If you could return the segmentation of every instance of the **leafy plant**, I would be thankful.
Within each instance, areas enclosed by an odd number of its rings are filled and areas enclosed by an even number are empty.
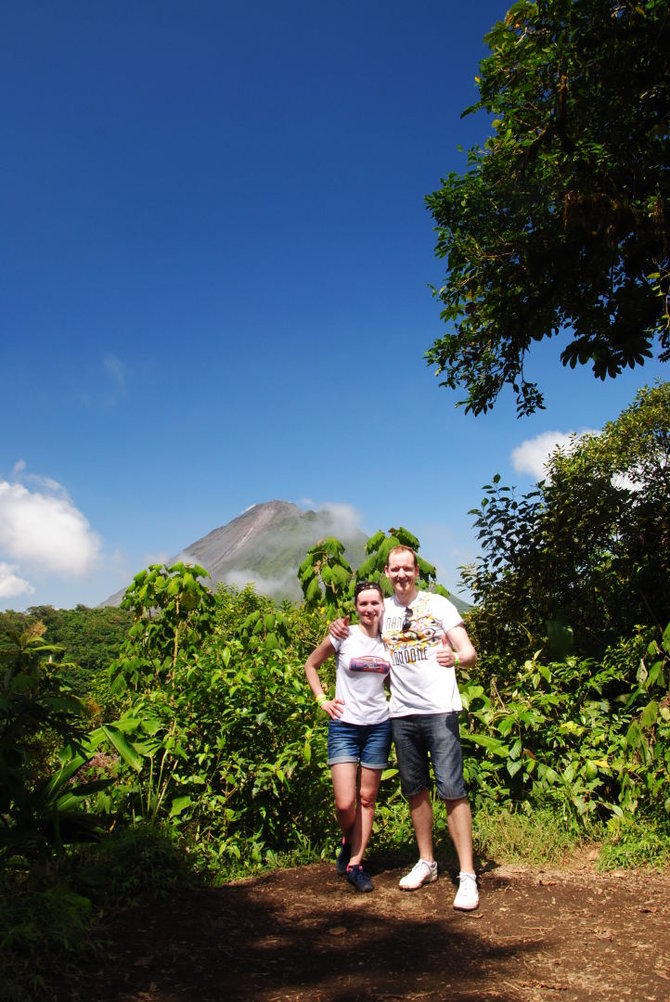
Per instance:
[[[324,613],[331,618],[337,615],[349,596],[353,570],[344,557],[344,545],[334,537],[328,537],[317,542],[308,552],[298,571],[298,575],[307,608],[321,608]]]
[[[52,659],[61,653],[58,649],[43,642],[44,626],[36,622],[22,632],[9,631],[15,648],[6,652],[0,673],[0,855],[17,850],[34,853],[40,851],[50,839],[61,842],[63,817],[60,796],[62,786],[57,774],[40,779],[40,773],[49,773],[56,747],[63,742],[79,746],[84,736],[86,717],[82,702],[71,693],[61,677],[59,664]]]
[[[392,594],[392,588],[384,573],[389,552],[396,546],[407,546],[416,552],[419,571],[418,588],[428,588],[449,597],[448,591],[436,582],[436,568],[418,554],[420,542],[409,530],[401,526],[397,528],[390,528],[386,533],[380,529],[368,539],[365,545],[365,559],[354,572],[343,557],[344,547],[339,540],[332,538],[321,540],[310,549],[298,572],[305,599],[305,606],[309,609],[320,609],[326,617],[332,619],[339,615],[352,614],[354,606],[353,597],[356,584],[361,581],[372,581],[378,583],[386,595]]]
[[[187,565],[180,562],[172,566],[153,565],[136,575],[131,586],[126,590],[121,605],[132,612],[133,622],[119,657],[112,667],[114,678],[113,688],[119,693],[127,686],[137,689],[151,676],[169,679],[179,655],[197,649],[198,644],[212,629],[215,598],[199,579],[209,577],[208,571],[198,565]]]
[[[576,834],[588,834],[609,817],[639,812],[657,818],[670,815],[669,781],[670,713],[667,702],[669,630],[659,642],[655,640],[648,645],[645,658],[639,659],[639,643],[624,643],[609,652],[601,665],[570,657],[561,662],[543,664],[537,655],[518,669],[508,665],[504,678],[490,675],[488,692],[480,681],[467,680],[460,686],[468,723],[461,733],[465,752],[464,771],[478,810],[492,804],[506,805],[513,810],[550,806]]]

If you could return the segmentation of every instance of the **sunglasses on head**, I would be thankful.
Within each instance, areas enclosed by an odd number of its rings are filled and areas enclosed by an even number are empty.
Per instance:
[[[358,595],[363,591],[372,589],[381,592],[380,586],[378,582],[364,581],[359,583],[355,586],[354,595],[354,599],[358,598]]]

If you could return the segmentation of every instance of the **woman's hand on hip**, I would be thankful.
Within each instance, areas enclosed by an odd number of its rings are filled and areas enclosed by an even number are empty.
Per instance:
[[[330,718],[335,720],[342,716],[344,704],[344,701],[335,697],[334,699],[321,702],[320,706],[330,717]]]

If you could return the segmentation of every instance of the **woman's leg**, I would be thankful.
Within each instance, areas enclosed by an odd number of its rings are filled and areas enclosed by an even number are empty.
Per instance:
[[[350,843],[356,818],[356,803],[357,763],[351,762],[344,762],[331,765],[331,773],[334,791],[336,816],[339,825],[344,835],[346,841]]]
[[[376,800],[382,769],[373,769],[361,766],[360,771],[358,797],[358,805],[351,835],[351,854],[350,865],[361,864],[372,830]]]

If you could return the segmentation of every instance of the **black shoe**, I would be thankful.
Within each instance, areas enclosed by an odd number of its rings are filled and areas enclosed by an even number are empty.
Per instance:
[[[338,854],[336,862],[336,873],[341,876],[346,874],[351,855],[351,845],[344,840],[343,838],[341,847]]]
[[[370,878],[363,868],[361,864],[356,864],[347,867],[346,872],[347,879],[355,888],[358,892],[371,892],[374,888],[373,884]]]

